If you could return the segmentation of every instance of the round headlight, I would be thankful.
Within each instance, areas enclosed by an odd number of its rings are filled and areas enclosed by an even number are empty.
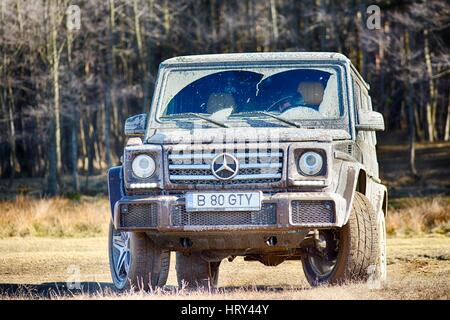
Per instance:
[[[321,155],[316,152],[310,151],[302,154],[299,160],[299,166],[301,173],[306,175],[313,176],[318,174],[322,169],[323,163],[323,159]]]
[[[155,162],[153,158],[147,155],[139,155],[133,160],[132,165],[132,170],[135,175],[140,178],[147,178],[149,177],[155,172],[156,166]]]

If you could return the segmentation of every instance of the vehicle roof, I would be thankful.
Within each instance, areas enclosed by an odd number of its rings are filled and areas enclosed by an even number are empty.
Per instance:
[[[343,54],[336,52],[253,52],[251,53],[234,53],[216,54],[194,55],[180,56],[171,58],[166,60],[161,63],[161,67],[182,66],[204,64],[230,63],[243,62],[243,63],[250,62],[287,61],[339,61],[349,65],[363,84],[369,89],[368,83],[364,80],[350,60]]]
[[[237,53],[217,54],[195,55],[181,56],[168,59],[162,62],[160,66],[167,66],[185,64],[211,63],[224,62],[222,63],[233,62],[283,61],[304,60],[314,61],[332,60],[350,63],[350,60],[345,55],[334,52],[260,52],[262,53],[255,52],[253,53]]]

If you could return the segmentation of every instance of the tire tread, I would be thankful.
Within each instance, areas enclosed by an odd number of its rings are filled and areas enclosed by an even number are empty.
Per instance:
[[[314,286],[322,283],[339,284],[349,281],[363,281],[367,280],[369,276],[368,269],[370,265],[376,265],[379,259],[378,254],[379,231],[377,225],[377,215],[368,198],[362,194],[356,191],[352,205],[352,211],[347,224],[342,227],[340,233],[338,260],[334,271],[325,279],[320,279],[312,273],[312,268],[308,266],[308,259],[302,259],[303,267],[306,277],[309,283]]]

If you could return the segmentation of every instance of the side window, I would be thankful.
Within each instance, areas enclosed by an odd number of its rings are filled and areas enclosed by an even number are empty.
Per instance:
[[[367,93],[365,90],[361,92],[361,109],[365,111],[368,111],[369,109],[369,98]]]
[[[354,79],[353,81],[354,100],[355,110],[355,116],[357,123],[359,120],[359,112],[361,109],[361,92],[360,88],[358,84]],[[365,140],[366,140],[366,136],[365,133],[360,131],[359,133],[358,131],[358,138],[356,139]]]
[[[369,109],[368,98],[369,100],[368,95],[366,90],[365,88],[361,90],[361,110],[364,111],[368,111]],[[372,137],[371,132],[364,132],[364,139],[367,143],[372,144],[373,144],[373,140]]]
[[[372,133],[371,131],[372,144],[375,146],[377,143],[376,137],[376,133],[373,131]],[[368,98],[368,105],[369,111],[373,111],[372,101],[369,95]]]
[[[370,97],[369,95],[368,97],[368,105],[369,111],[373,111],[372,102],[371,98]]]
[[[358,111],[360,110],[361,106],[361,101],[360,90],[359,85],[355,82],[357,81],[353,80],[354,102],[355,108],[355,114],[358,115]]]
[[[362,110],[367,111],[372,111],[372,106],[371,99],[366,90],[365,90],[361,92],[361,106]],[[364,135],[364,139],[370,144],[374,146],[376,145],[376,137],[375,132],[371,131],[373,132],[365,132]]]
[[[353,79],[354,95],[354,99],[356,118],[358,122],[359,120],[359,113],[361,110],[365,110],[364,107],[367,106],[367,100],[366,102],[361,88],[359,84],[354,80]],[[357,135],[361,135],[361,136],[364,140],[368,140],[367,139],[365,132],[361,132]]]
[[[355,110],[357,115],[358,115],[358,111],[362,110],[367,111],[369,110],[370,101],[368,100],[370,99],[365,88],[361,88],[357,82],[353,80],[354,92]],[[375,142],[371,132],[359,132],[358,134],[361,138],[363,140],[367,143],[373,146]]]

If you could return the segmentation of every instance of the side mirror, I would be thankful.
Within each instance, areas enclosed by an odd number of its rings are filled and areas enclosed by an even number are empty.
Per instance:
[[[359,117],[359,122],[356,126],[356,129],[363,131],[383,131],[385,130],[384,119],[382,114],[378,112],[372,111],[360,111],[358,115]]]
[[[124,131],[126,136],[133,137],[137,137],[144,136],[145,134],[146,127],[147,121],[147,114],[139,114],[130,117],[126,119]]]

